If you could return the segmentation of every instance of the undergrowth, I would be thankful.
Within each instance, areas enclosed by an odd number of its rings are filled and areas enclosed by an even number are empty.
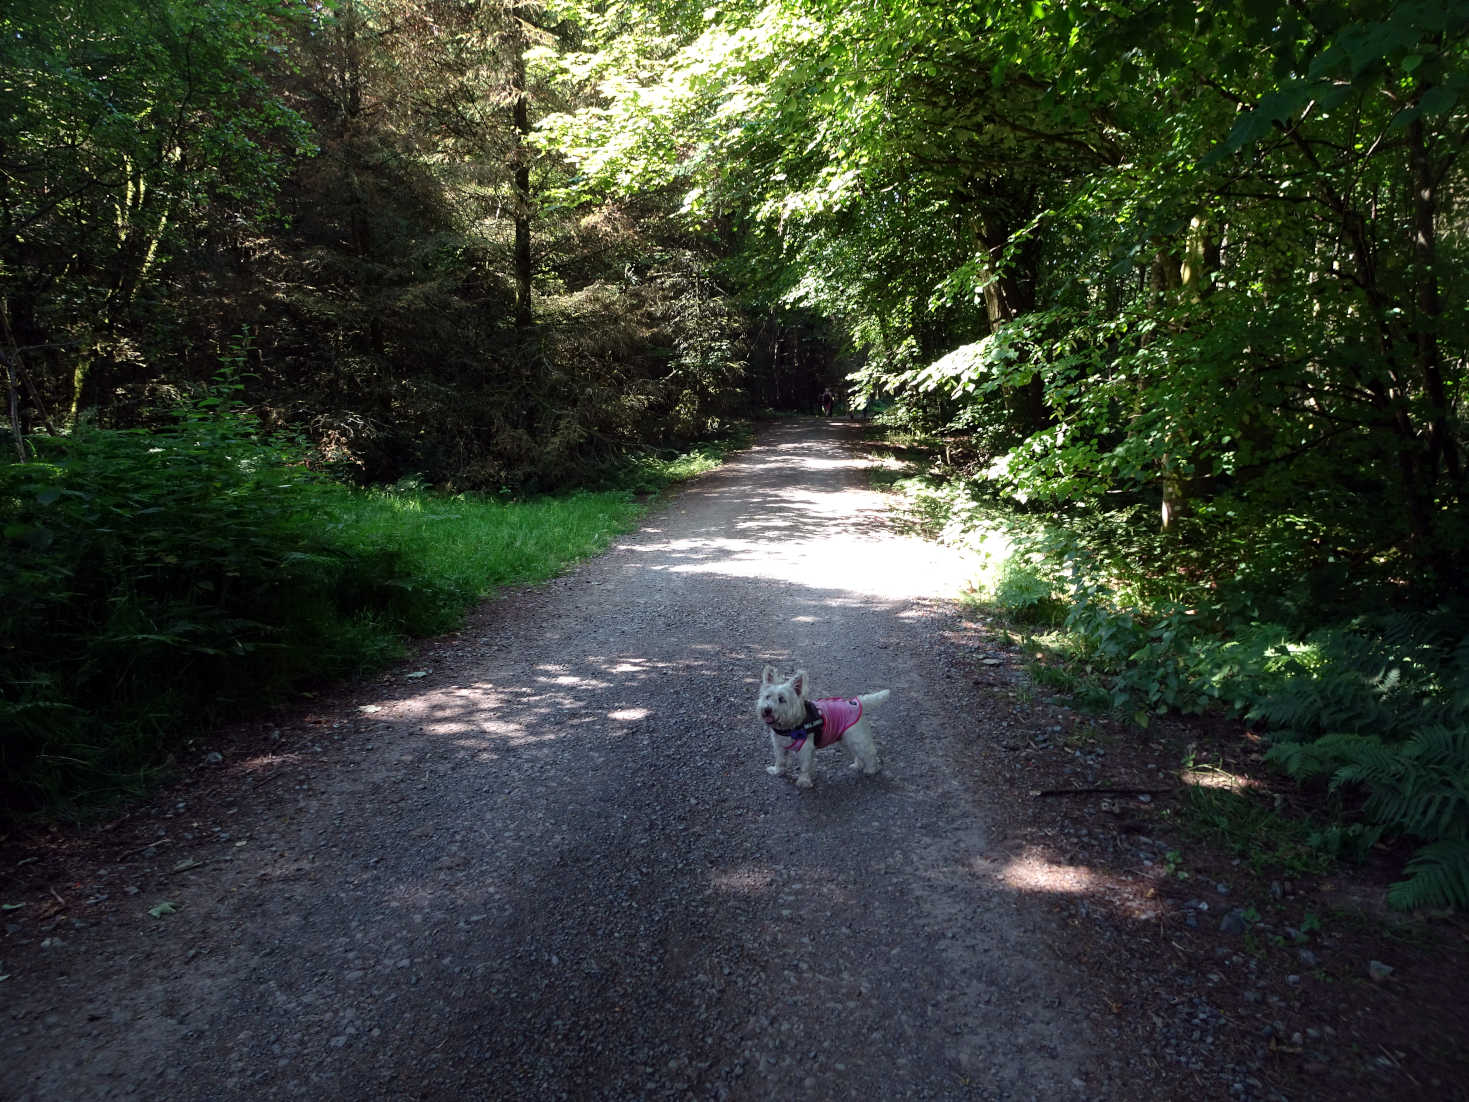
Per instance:
[[[1469,623],[1461,601],[1429,609],[1396,609],[1368,587],[1293,566],[1289,538],[1261,531],[1253,548],[1209,541],[1200,527],[1181,536],[1162,537],[1137,507],[1105,513],[1032,512],[992,499],[961,481],[917,476],[896,483],[918,528],[974,550],[978,564],[972,597],[1030,636],[1028,652],[1047,655],[1030,669],[1037,682],[1072,693],[1080,705],[1120,713],[1145,727],[1155,715],[1219,710],[1249,721],[1269,738],[1268,762],[1305,784],[1323,785],[1334,798],[1339,820],[1311,830],[1309,844],[1324,853],[1350,855],[1384,839],[1408,839],[1418,848],[1388,900],[1397,907],[1469,906]]]
[[[1179,822],[1184,834],[1232,853],[1258,873],[1268,870],[1292,877],[1321,876],[1328,871],[1337,855],[1321,844],[1318,827],[1307,820],[1282,814],[1250,794],[1227,789],[1195,785],[1186,790]]]
[[[0,465],[0,521],[9,569],[0,575],[0,806],[12,814],[80,815],[157,781],[188,734],[208,724],[270,705],[311,684],[373,670],[402,652],[406,638],[450,630],[476,601],[504,586],[541,582],[633,525],[645,496],[718,462],[717,445],[688,456],[642,457],[608,473],[601,489],[530,501],[442,495],[408,483],[388,490],[353,490],[311,473],[289,449],[258,440],[248,419],[217,397],[181,412],[175,424],[156,432],[80,429],[68,437],[33,439],[34,461]]]

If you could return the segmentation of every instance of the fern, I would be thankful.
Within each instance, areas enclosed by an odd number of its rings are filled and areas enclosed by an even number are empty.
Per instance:
[[[1335,853],[1361,853],[1383,838],[1406,838],[1423,847],[1408,880],[1419,886],[1394,892],[1395,901],[1451,897],[1460,850],[1438,846],[1469,840],[1469,642],[1462,610],[1451,607],[1359,615],[1352,622],[1317,629],[1303,638],[1289,620],[1274,622],[1252,605],[1234,612],[1224,602],[1210,606],[1153,590],[1150,600],[1118,583],[1129,574],[1117,557],[1115,534],[1059,526],[1035,531],[1010,528],[1012,572],[1005,578],[1010,605],[1049,600],[1066,579],[1070,607],[1063,625],[1089,666],[1107,675],[1112,707],[1130,706],[1141,723],[1152,711],[1200,711],[1216,702],[1268,729],[1273,742],[1266,759],[1298,779],[1326,779],[1332,792],[1355,797],[1352,815],[1320,832],[1315,845]]]
[[[1389,897],[1395,906],[1423,906],[1438,902],[1461,907],[1469,901],[1469,776],[1469,725],[1428,727],[1404,742],[1390,744],[1376,736],[1334,733],[1308,743],[1287,742],[1274,745],[1266,758],[1301,779],[1331,774],[1330,789],[1357,788],[1367,793],[1363,811],[1374,828],[1425,842],[1408,867],[1409,878],[1395,886]]]
[[[1302,779],[1331,773],[1330,789],[1358,786],[1368,792],[1365,810],[1373,819],[1404,835],[1429,841],[1469,838],[1469,726],[1457,728],[1430,728],[1402,745],[1388,745],[1376,736],[1332,734],[1310,743],[1280,743],[1268,750],[1266,759],[1282,766],[1290,775]]]
[[[1393,755],[1383,747],[1378,737],[1339,733],[1325,736],[1313,742],[1279,741],[1266,752],[1266,760],[1279,766],[1295,779],[1308,779],[1332,774],[1332,789],[1349,779],[1339,776],[1346,763],[1375,763],[1378,776],[1390,771]]]
[[[1400,909],[1413,909],[1438,906],[1469,910],[1469,841],[1456,840],[1433,843],[1419,850],[1407,865],[1407,877],[1391,886],[1387,894],[1388,904]]]

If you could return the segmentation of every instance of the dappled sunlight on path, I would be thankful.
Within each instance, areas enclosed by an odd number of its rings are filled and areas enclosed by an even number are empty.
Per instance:
[[[956,597],[974,573],[975,563],[967,554],[889,530],[884,516],[888,505],[881,494],[853,486],[870,464],[846,453],[836,441],[812,441],[778,425],[764,441],[685,494],[675,508],[683,518],[729,501],[733,511],[712,513],[719,523],[670,538],[655,525],[622,542],[619,549],[642,555],[645,568],[680,574],[707,574],[793,584],[807,590],[880,601]]]
[[[460,631],[426,644],[407,666],[351,688],[327,715],[298,720],[271,749],[273,764],[294,752],[300,772],[253,777],[227,835],[247,844],[197,878],[164,869],[151,889],[180,903],[164,938],[137,942],[121,927],[95,930],[82,1005],[107,1005],[119,1025],[68,1024],[71,1045],[94,1053],[99,1085],[138,1083],[152,1097],[508,1098],[965,1098],[981,1076],[994,1097],[1077,1098],[1090,1039],[1027,898],[1095,891],[1076,871],[992,853],[982,807],[952,766],[952,748],[985,721],[968,680],[951,682],[943,626],[970,567],[962,555],[896,532],[850,449],[854,426],[803,420],[763,427],[754,447],[674,495],[611,550],[547,584],[484,605]],[[807,667],[816,689],[844,694],[888,688],[892,695],[873,715],[884,766],[875,777],[849,771],[838,749],[821,751],[812,792],[767,773],[771,741],[753,706],[764,663]],[[75,1086],[65,1044],[29,1051],[40,1082]],[[102,1097],[104,1091],[39,1090],[34,1098]],[[808,1034],[780,1023],[822,1021]]]

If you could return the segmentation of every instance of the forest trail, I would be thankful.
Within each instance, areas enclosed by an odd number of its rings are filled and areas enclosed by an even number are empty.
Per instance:
[[[1078,979],[1054,953],[1057,920],[992,851],[1000,823],[964,747],[986,737],[987,701],[945,643],[966,564],[956,553],[895,531],[865,478],[855,425],[804,419],[763,427],[752,448],[675,495],[611,550],[542,588],[514,592],[481,608],[461,632],[426,645],[415,661],[262,729],[255,744],[209,743],[225,761],[117,826],[71,879],[26,902],[3,945],[0,1096],[10,1100],[373,1098],[1061,1099],[1104,1096]],[[818,695],[892,689],[875,720],[885,771],[873,778],[850,772],[839,749],[819,753],[814,791],[767,775],[768,741],[753,712],[763,663],[808,669]],[[31,938],[45,907],[69,920]]]

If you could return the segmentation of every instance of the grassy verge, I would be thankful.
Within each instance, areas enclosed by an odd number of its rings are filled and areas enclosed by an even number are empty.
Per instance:
[[[311,475],[286,452],[254,440],[245,422],[214,410],[198,410],[160,433],[88,431],[40,442],[36,461],[0,466],[0,528],[11,569],[0,578],[0,806],[10,813],[78,817],[157,782],[184,737],[217,720],[269,706],[314,683],[367,672],[401,654],[407,638],[450,630],[476,602],[505,586],[542,582],[634,525],[652,493],[710,468],[738,441],[707,445],[692,453],[641,458],[609,472],[599,489],[519,502],[409,490],[357,491]]]

